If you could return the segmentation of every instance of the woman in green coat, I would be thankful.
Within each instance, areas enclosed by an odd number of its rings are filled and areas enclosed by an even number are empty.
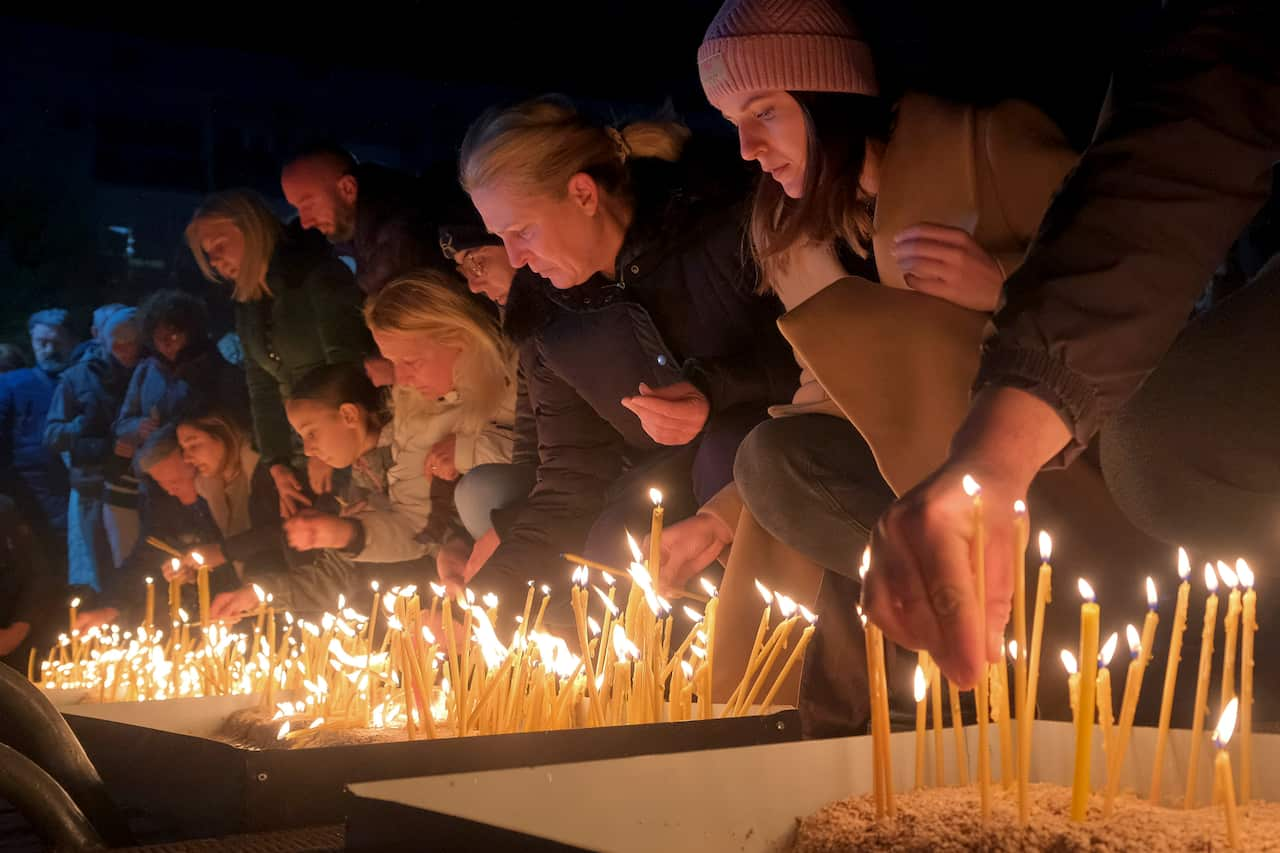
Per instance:
[[[237,189],[211,194],[196,211],[186,230],[187,243],[208,280],[230,284],[235,307],[236,327],[243,345],[255,440],[279,491],[281,515],[287,517],[310,503],[291,463],[297,455],[283,405],[297,379],[324,364],[358,363],[372,350],[371,340],[360,315],[362,295],[350,270],[338,259],[323,236],[293,223],[283,224],[263,198],[251,190]],[[332,470],[317,460],[307,460],[307,477],[313,492],[327,491]]]

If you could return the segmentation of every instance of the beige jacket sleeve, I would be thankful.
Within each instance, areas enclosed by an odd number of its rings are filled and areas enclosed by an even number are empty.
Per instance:
[[[414,559],[427,554],[427,546],[417,541],[416,536],[425,528],[430,511],[430,481],[424,474],[426,459],[433,446],[450,431],[453,422],[448,413],[438,414],[429,412],[410,395],[401,394],[397,388],[390,439],[392,463],[387,472],[387,494],[372,496],[370,509],[356,515],[365,530],[365,548],[352,558],[359,562],[394,562]]]
[[[460,432],[456,435],[454,465],[460,473],[466,473],[478,465],[500,463],[510,463],[513,459],[515,439],[515,415],[516,391],[513,385],[498,412],[482,431],[475,433]]]

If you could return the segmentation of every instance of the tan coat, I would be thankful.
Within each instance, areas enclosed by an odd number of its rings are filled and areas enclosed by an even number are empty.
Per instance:
[[[873,239],[880,284],[849,276],[822,286],[778,321],[800,362],[866,439],[888,484],[900,495],[944,461],[950,439],[967,410],[987,316],[908,289],[891,252],[892,239],[903,229],[923,221],[965,229],[996,259],[1007,276],[1018,266],[1055,189],[1077,158],[1051,120],[1025,102],[1007,102],[987,108],[956,105],[922,95],[908,95],[900,105],[896,127],[882,160]],[[773,581],[800,602],[817,602],[824,570],[767,535],[746,511],[734,494],[721,494],[706,508],[728,522],[738,543],[751,542],[751,548],[733,548],[727,562],[721,608],[725,645],[718,645],[717,661],[745,660],[747,653],[733,638],[745,632],[750,643],[752,619],[760,618],[752,580]],[[1078,464],[1068,471],[1040,477],[1031,498],[1035,524],[1058,523],[1100,534],[1097,551],[1129,560],[1149,551],[1150,541],[1136,532],[1111,505],[1096,468]],[[733,666],[716,666],[718,690],[732,690]],[[780,696],[795,699],[799,682],[797,678]]]

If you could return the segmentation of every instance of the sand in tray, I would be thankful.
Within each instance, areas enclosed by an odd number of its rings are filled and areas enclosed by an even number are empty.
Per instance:
[[[1093,797],[1087,822],[1077,824],[1069,820],[1070,790],[1064,786],[1035,784],[1030,787],[1031,813],[1028,827],[1017,826],[1015,795],[994,788],[992,816],[985,826],[981,820],[977,790],[973,787],[934,788],[896,795],[897,819],[877,822],[873,797],[861,796],[835,802],[799,822],[794,853],[851,853],[857,851],[900,851],[904,853],[961,853],[965,851],[1049,851],[1055,853],[1139,851],[1143,853],[1190,851],[1198,853],[1229,850],[1222,807],[1207,807],[1186,811],[1179,808],[1155,807],[1129,793],[1118,796],[1110,819],[1102,819],[1102,797]],[[1280,804],[1254,802],[1248,810],[1240,809],[1241,851],[1280,851]]]

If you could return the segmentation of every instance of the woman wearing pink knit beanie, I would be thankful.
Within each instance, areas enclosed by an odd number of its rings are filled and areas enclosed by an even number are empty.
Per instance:
[[[735,658],[745,662],[749,649],[733,647],[759,609],[754,580],[785,591],[823,615],[804,670],[807,733],[832,733],[863,720],[866,692],[857,689],[861,630],[849,616],[858,592],[857,561],[882,510],[945,458],[947,443],[966,410],[984,326],[999,297],[1004,279],[1019,263],[1053,191],[1077,157],[1055,125],[1029,103],[1010,101],[981,109],[911,92],[893,102],[880,94],[869,46],[850,14],[836,0],[727,0],[711,23],[696,58],[707,99],[737,128],[741,156],[762,168],[752,213],[751,242],[767,288],[779,296],[788,312],[779,322],[804,371],[792,405],[774,408],[738,449],[734,483],[663,537],[663,583],[680,587],[717,552],[726,563],[717,646],[716,690],[726,696],[736,683]],[[1040,496],[1037,525],[1063,502]]]

